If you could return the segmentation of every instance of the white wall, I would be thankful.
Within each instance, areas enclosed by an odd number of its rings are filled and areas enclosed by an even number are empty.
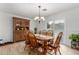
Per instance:
[[[37,21],[35,21],[37,30],[39,32],[41,30],[47,29],[46,28],[46,22],[45,21],[41,21],[40,23]],[[44,26],[45,26],[45,27],[44,28]]]
[[[65,20],[65,25],[64,23],[65,27],[64,30],[65,28],[64,32],[64,36],[63,43],[69,46],[71,45],[70,40],[68,38],[71,33],[79,33],[79,8],[75,8],[77,9],[70,10],[60,13],[58,13],[48,17],[47,19],[49,20],[52,19],[52,20],[55,19],[53,20],[57,19],[61,19],[60,18]],[[49,18],[50,18],[50,19],[49,19]]]
[[[36,22],[36,26],[38,30],[38,31],[43,30],[47,30],[47,23],[53,19],[52,17],[45,17],[45,21],[41,21],[40,24],[37,20]]]
[[[79,8],[77,8],[75,9],[61,13],[57,15],[54,15],[58,17],[63,17],[65,20],[65,31],[64,36],[65,34],[65,40],[64,38],[63,43],[70,46],[71,45],[69,40],[68,39],[69,35],[72,33],[79,33]]]
[[[20,17],[22,16],[18,16],[11,14],[3,12],[0,12],[0,39],[4,39],[2,41],[2,43],[7,42],[12,42],[13,40],[13,20],[12,18],[13,16]],[[30,28],[33,32],[34,27],[34,23],[32,19],[28,19],[31,20],[30,23]],[[1,44],[1,40],[0,42]]]
[[[69,46],[70,46],[70,41],[68,39],[69,34],[74,33],[79,33],[79,8],[75,8],[77,9],[70,10],[60,13],[55,14],[50,16],[46,18],[46,22],[45,20],[41,25],[41,30],[44,29],[48,28],[47,27],[47,22],[51,20],[62,19],[66,20],[65,21],[65,27],[64,36],[65,36],[63,40],[63,43]],[[13,38],[13,30],[12,32],[13,28],[12,23],[13,25],[12,21],[12,17],[15,16],[17,15],[15,15],[3,12],[0,12],[0,38],[4,39],[3,40],[3,42],[8,42],[13,40],[12,36]],[[30,28],[33,32],[35,26],[36,27],[37,25],[37,28],[39,23],[34,22],[31,18]]]

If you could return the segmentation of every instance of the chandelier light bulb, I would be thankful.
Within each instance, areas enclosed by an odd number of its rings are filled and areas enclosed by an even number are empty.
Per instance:
[[[39,16],[37,16],[33,19],[35,20],[42,21],[40,20],[45,21],[45,19],[42,15],[41,17],[40,10],[41,6],[38,6],[39,10]]]

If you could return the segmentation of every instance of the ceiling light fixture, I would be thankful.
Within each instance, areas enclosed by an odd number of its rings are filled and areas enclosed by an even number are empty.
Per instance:
[[[39,16],[35,17],[34,20],[38,20],[40,24],[41,19],[42,20],[44,21],[46,19],[42,16],[41,18],[41,13],[40,12],[41,6],[38,6],[39,10]]]

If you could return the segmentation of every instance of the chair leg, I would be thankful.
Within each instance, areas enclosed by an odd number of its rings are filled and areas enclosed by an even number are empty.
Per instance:
[[[32,52],[30,47],[28,53],[30,55],[31,55],[31,51]]]
[[[56,56],[57,54],[57,49],[54,49],[54,52]]]
[[[61,54],[60,48],[59,47],[58,49],[60,56]]]
[[[26,47],[26,45],[24,48],[25,51]]]
[[[28,54],[31,55],[31,52],[29,50]]]

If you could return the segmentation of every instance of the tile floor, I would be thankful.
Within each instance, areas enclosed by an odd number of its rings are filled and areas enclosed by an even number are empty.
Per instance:
[[[28,55],[28,51],[24,51],[24,45],[25,47],[24,40],[23,42],[19,42],[11,44],[10,44],[3,46],[0,47],[0,55]],[[79,50],[72,49],[64,45],[61,45],[61,51],[62,55],[79,55]]]

